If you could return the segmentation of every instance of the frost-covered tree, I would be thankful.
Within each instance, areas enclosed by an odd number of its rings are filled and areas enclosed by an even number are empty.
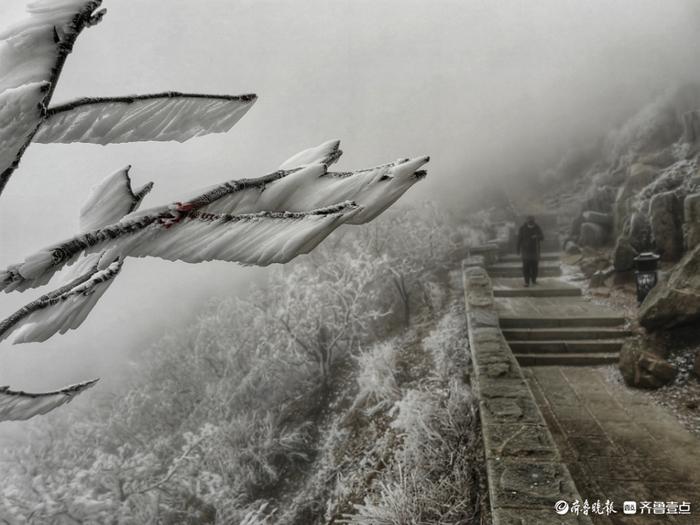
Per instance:
[[[152,347],[136,349],[129,383],[113,394],[98,393],[67,410],[27,424],[32,437],[0,454],[4,483],[0,484],[0,515],[13,524],[31,515],[30,523],[198,523],[227,524],[317,523],[329,508],[337,516],[353,511],[355,523],[374,523],[379,516],[391,516],[395,500],[405,503],[398,514],[416,511],[428,521],[450,523],[472,508],[471,445],[469,403],[461,380],[465,348],[463,314],[460,308],[438,322],[423,340],[424,351],[418,352],[400,325],[401,310],[384,317],[394,304],[387,266],[403,253],[401,235],[385,237],[381,251],[372,250],[372,228],[347,228],[309,255],[268,273],[268,282],[247,292],[245,298],[226,298],[202,308],[190,326],[179,328]],[[319,323],[327,322],[330,334],[342,333],[347,306],[353,301],[350,326],[338,340],[326,382],[315,352],[306,352],[283,325],[285,320],[299,338],[314,344]],[[374,223],[379,232],[391,232],[397,219],[407,229],[419,231],[433,220],[447,220],[444,214],[431,218],[426,208],[403,212],[392,210]],[[412,257],[424,263],[424,279],[436,279],[428,271],[441,254],[425,242],[416,244]],[[381,421],[388,437],[365,440],[354,437]],[[414,303],[414,327],[424,332],[428,309]],[[413,381],[415,367],[431,361],[431,376]],[[358,491],[348,501],[342,496],[344,487]],[[438,243],[442,230],[431,226]],[[311,479],[324,487],[317,494]],[[288,309],[280,303],[289,296]],[[330,428],[327,417],[336,418]],[[308,506],[314,514],[302,514]]]
[[[362,252],[360,245],[355,243],[352,251],[356,254],[350,261],[341,261],[321,255],[314,258],[312,269],[299,266],[284,274],[283,278],[275,288],[273,317],[294,343],[294,351],[305,359],[309,359],[316,364],[319,375],[324,383],[330,379],[332,368],[338,356],[348,354],[369,337],[376,321],[385,318],[389,312],[382,309],[381,295],[383,291],[382,280],[386,274],[386,261],[375,259]]]
[[[397,307],[405,326],[409,325],[417,303],[431,302],[432,279],[438,274],[446,270],[464,251],[463,240],[467,232],[455,236],[453,227],[448,215],[433,204],[427,202],[418,213],[415,209],[397,210],[385,220],[363,230],[362,235],[364,248],[378,256],[387,255],[389,259],[387,280],[393,289]],[[411,220],[417,212],[420,217],[420,221]]]

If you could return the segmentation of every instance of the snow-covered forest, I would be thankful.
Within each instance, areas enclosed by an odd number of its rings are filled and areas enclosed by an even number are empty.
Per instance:
[[[323,245],[307,259],[276,269],[265,283],[246,297],[210,302],[190,325],[171,332],[152,347],[142,349],[129,382],[117,391],[75,400],[70,410],[28,423],[29,444],[20,440],[4,452],[0,515],[12,523],[83,523],[383,523],[468,523],[479,511],[478,441],[474,432],[475,412],[466,376],[465,331],[460,293],[452,287],[448,272],[467,241],[479,242],[477,231],[454,232],[448,216],[431,206],[392,213],[365,229],[352,229]]]

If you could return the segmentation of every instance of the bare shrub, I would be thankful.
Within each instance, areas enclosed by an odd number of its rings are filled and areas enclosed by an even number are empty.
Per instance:
[[[360,404],[366,405],[365,411],[367,415],[372,415],[378,411],[391,407],[400,394],[395,375],[396,371],[397,348],[394,341],[387,341],[372,346],[367,350],[361,352],[356,358],[359,369],[357,379],[359,390],[356,399],[361,400]]]
[[[439,381],[448,381],[451,377],[460,376],[466,371],[469,358],[468,342],[463,308],[460,302],[451,307],[448,311],[439,321],[436,328],[423,340],[423,347],[432,357],[434,364],[434,373]]]

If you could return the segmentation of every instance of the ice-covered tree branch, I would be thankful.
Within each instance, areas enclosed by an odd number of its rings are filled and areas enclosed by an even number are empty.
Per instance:
[[[226,132],[247,112],[257,99],[254,94],[232,96],[171,92],[146,95],[104,98],[85,98],[54,107],[50,104],[65,62],[83,29],[98,24],[106,10],[98,10],[102,0],[66,0],[61,2],[38,0],[28,4],[28,17],[0,34],[0,62],[3,74],[0,78],[0,195],[31,142],[52,143],[84,142],[102,144],[141,141],[185,141],[197,136]]]
[[[0,387],[0,421],[19,420],[25,420],[37,415],[45,414],[57,407],[68,403],[76,396],[96,384],[98,379],[92,380],[65,387],[59,390],[42,393],[31,393],[12,390],[7,386]]]
[[[82,254],[87,254],[78,269],[99,264],[102,270],[114,256],[126,257],[133,238],[141,237],[148,246],[157,241],[159,235],[170,236],[185,229],[182,224],[196,216],[213,218],[215,213],[230,213],[299,210],[306,204],[317,207],[332,205],[337,196],[358,199],[363,203],[361,208],[346,217],[348,223],[371,221],[375,212],[404,192],[424,175],[416,169],[426,162],[426,158],[387,164],[374,168],[336,174],[326,172],[326,163],[335,162],[340,156],[339,141],[329,141],[318,146],[302,151],[284,163],[290,170],[277,172],[255,179],[233,180],[198,193],[190,199],[140,212],[135,211],[153,183],[146,184],[141,190],[132,190],[128,167],[119,170],[94,187],[81,211],[80,223],[83,234],[28,258],[24,265],[15,265],[0,274],[0,288],[22,290],[41,285],[66,264],[70,264]],[[37,334],[52,335],[78,326],[76,319],[82,321],[118,273],[112,270],[109,279],[100,279],[99,295],[71,294],[73,302],[57,301],[43,304],[45,318],[51,320],[52,327],[41,328],[38,316],[34,316],[32,328],[24,332],[23,337],[14,342],[38,341]],[[44,274],[32,279],[28,273],[39,269],[33,265],[43,258]],[[169,243],[184,252],[190,247],[183,241]],[[68,308],[74,313],[80,309],[81,315],[71,317]],[[202,239],[196,238],[197,247],[202,247]],[[282,235],[278,241],[287,243],[288,239]],[[336,279],[342,280],[344,276],[339,274]],[[76,303],[81,297],[83,306]],[[375,210],[368,215],[366,209]]]

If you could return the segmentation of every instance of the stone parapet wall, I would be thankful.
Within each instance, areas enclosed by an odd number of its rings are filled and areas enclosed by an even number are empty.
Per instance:
[[[550,432],[519,366],[501,331],[490,279],[485,269],[477,266],[464,266],[463,274],[469,342],[472,361],[474,390],[478,397],[488,476],[490,501],[494,525],[529,524],[535,525],[572,524],[590,524],[591,520],[586,516],[556,515],[553,505],[559,500],[570,502],[581,498],[566,466],[563,462]]]
[[[489,265],[497,262],[501,249],[499,245],[495,242],[491,242],[486,244],[474,246],[469,248],[469,259],[473,261],[476,258],[482,258],[485,265]]]

